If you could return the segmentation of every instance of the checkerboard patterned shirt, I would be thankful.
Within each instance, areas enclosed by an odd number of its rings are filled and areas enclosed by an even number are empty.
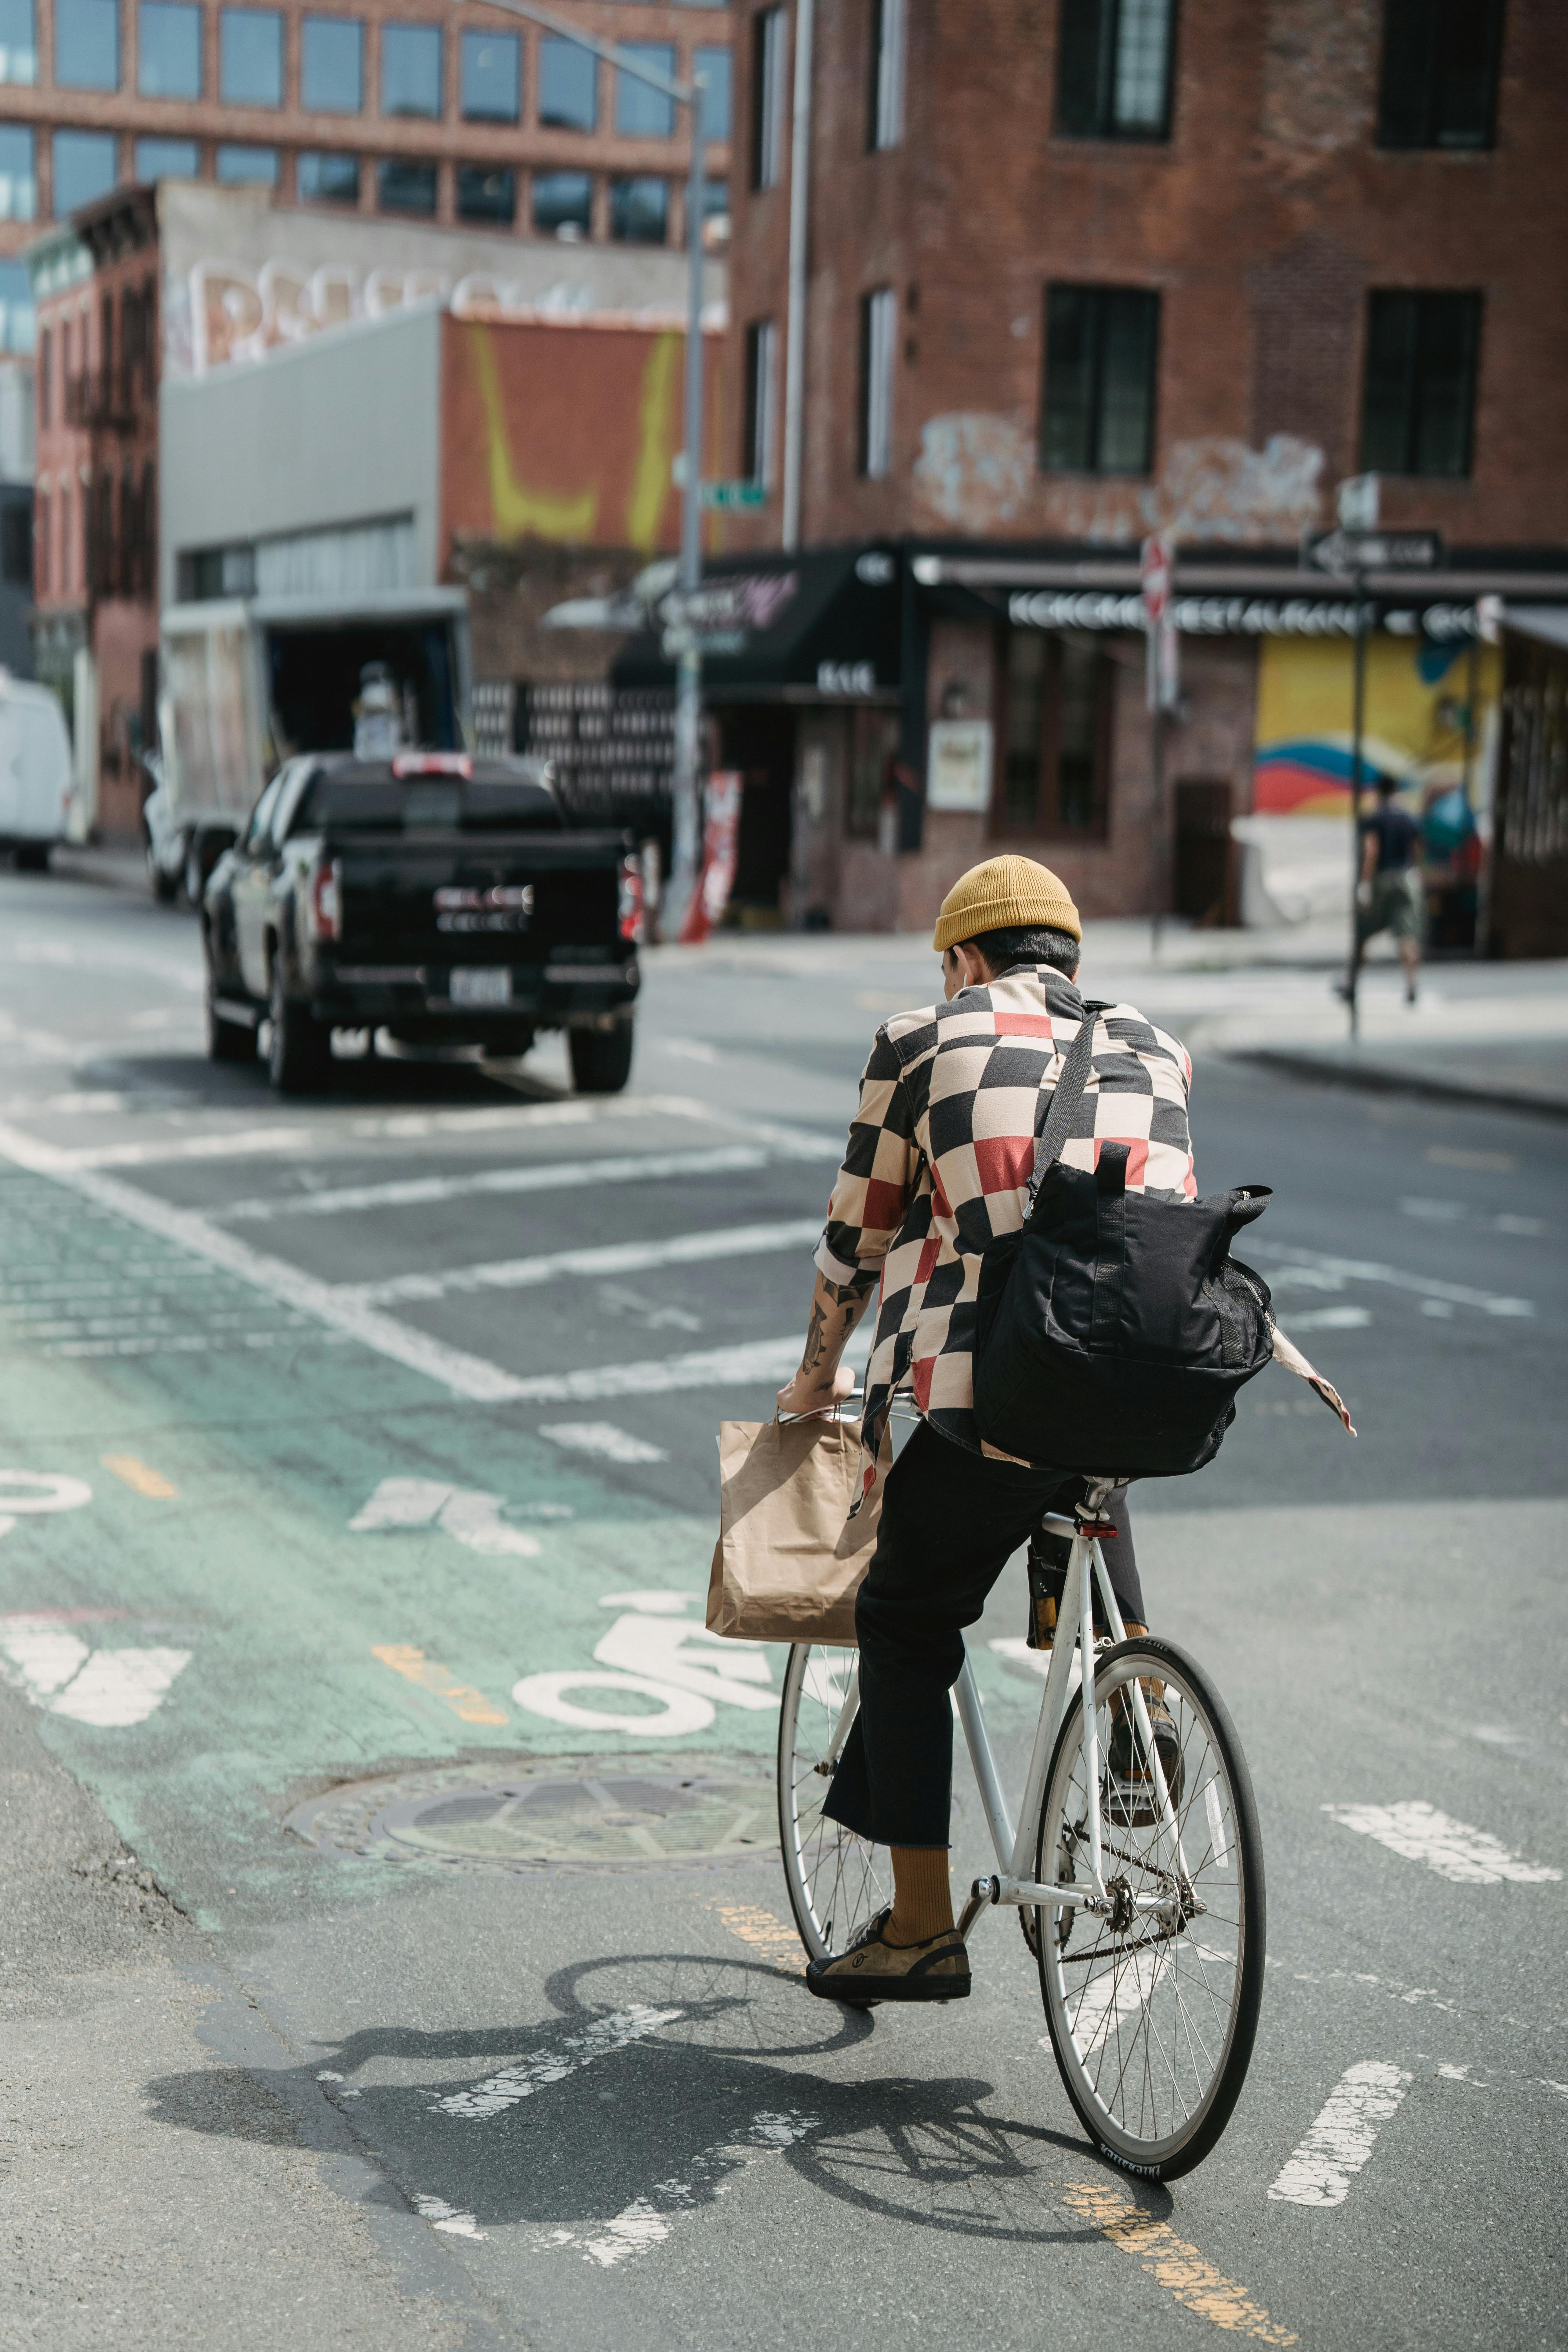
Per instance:
[[[875,1338],[865,1379],[863,1496],[874,1482],[879,1448],[895,1390],[905,1390],[936,1431],[975,1452],[998,1453],[980,1441],[973,1410],[973,1353],[982,1254],[994,1237],[1021,1228],[1037,1135],[1085,1006],[1076,986],[1049,967],[1020,969],[943,1003],[898,1015],[878,1031],[862,1076],[860,1098],[815,1263],[826,1280],[842,1285],[880,1269]],[[1097,1013],[1091,1072],[1061,1160],[1090,1171],[1105,1140],[1128,1144],[1127,1186],[1180,1200],[1196,1195],[1187,1117],[1192,1063],[1182,1045],[1128,1004]]]

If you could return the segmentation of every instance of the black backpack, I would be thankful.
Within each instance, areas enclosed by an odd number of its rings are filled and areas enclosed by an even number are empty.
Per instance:
[[[1183,1475],[1212,1460],[1234,1416],[1236,1393],[1271,1360],[1270,1294],[1261,1277],[1229,1256],[1233,1235],[1265,1209],[1268,1188],[1246,1187],[1197,1202],[1180,1202],[1126,1189],[1127,1145],[1103,1142],[1092,1173],[1066,1166],[1058,1160],[1090,1074],[1096,1005],[1088,1004],[1039,1138],[1023,1229],[992,1243],[982,1259],[973,1370],[976,1421],[984,1443],[1036,1465],[1125,1477]]]

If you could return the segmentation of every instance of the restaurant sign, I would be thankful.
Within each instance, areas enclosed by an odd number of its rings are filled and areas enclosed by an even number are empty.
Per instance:
[[[1359,606],[1353,600],[1177,595],[1169,609],[1176,629],[1185,635],[1329,637],[1354,637]],[[1014,625],[1051,630],[1143,631],[1147,622],[1141,594],[1021,590],[1009,595],[1007,614]],[[1471,636],[1478,633],[1475,603],[1436,603],[1416,606],[1367,598],[1374,625],[1396,635],[1423,635],[1438,641]]]

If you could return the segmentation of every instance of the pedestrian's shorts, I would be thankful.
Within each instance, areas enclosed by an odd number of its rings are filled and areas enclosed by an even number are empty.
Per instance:
[[[1358,939],[1363,942],[1386,930],[1396,940],[1420,942],[1423,934],[1424,899],[1418,872],[1414,867],[1401,872],[1387,872],[1373,877],[1371,906],[1358,908],[1356,921]]]

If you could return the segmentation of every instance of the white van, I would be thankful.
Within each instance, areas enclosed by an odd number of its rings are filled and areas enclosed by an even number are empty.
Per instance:
[[[46,869],[52,847],[65,840],[74,779],[70,742],[61,705],[49,688],[19,680],[0,669],[0,849],[10,848],[17,870],[37,872]]]

